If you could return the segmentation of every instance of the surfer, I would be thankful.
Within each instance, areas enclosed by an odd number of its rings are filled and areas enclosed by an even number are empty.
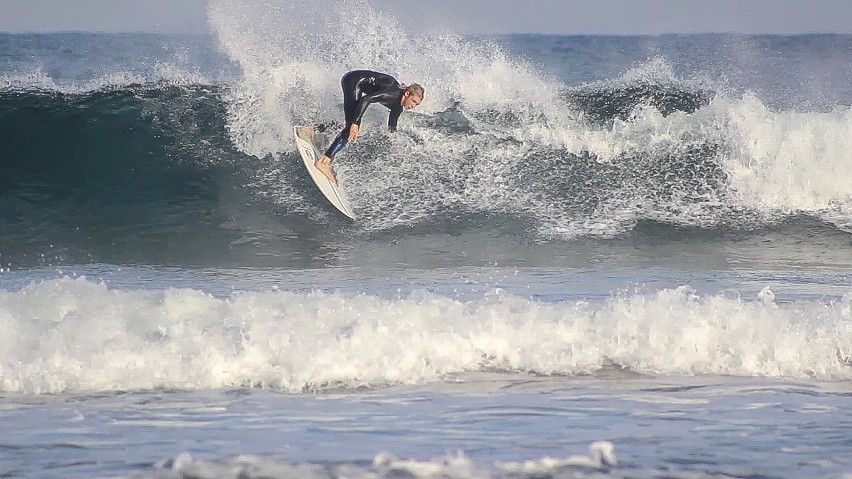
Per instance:
[[[317,160],[313,165],[333,183],[337,183],[331,165],[337,153],[346,146],[348,142],[357,140],[363,115],[370,104],[376,103],[382,104],[390,110],[388,121],[388,126],[390,133],[396,131],[397,121],[402,111],[414,108],[421,103],[424,95],[424,90],[422,86],[416,83],[409,85],[400,84],[396,79],[387,74],[366,70],[356,70],[346,73],[341,80],[344,103],[345,125],[343,129],[336,137],[326,151],[323,157]]]

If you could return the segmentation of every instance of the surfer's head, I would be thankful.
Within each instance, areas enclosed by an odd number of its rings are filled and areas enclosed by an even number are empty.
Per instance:
[[[401,99],[401,104],[405,110],[414,108],[422,102],[424,94],[424,90],[422,86],[416,83],[404,87],[403,93]]]

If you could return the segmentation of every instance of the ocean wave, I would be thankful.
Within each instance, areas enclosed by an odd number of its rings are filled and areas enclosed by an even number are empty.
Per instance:
[[[121,390],[257,387],[294,392],[351,389],[452,380],[454,374],[475,371],[500,371],[511,374],[588,375],[608,366],[647,375],[724,375],[804,378],[847,381],[852,377],[852,349],[850,325],[850,294],[838,300],[809,300],[778,304],[768,286],[755,299],[701,294],[686,286],[649,293],[620,294],[601,300],[542,302],[494,290],[476,298],[463,300],[421,291],[390,299],[364,294],[277,291],[236,293],[220,298],[195,289],[121,290],[83,278],[65,278],[31,284],[19,290],[0,292],[0,312],[6,337],[19,338],[0,346],[0,391],[31,394]]]
[[[850,117],[848,111],[817,113],[772,112],[753,97],[736,100],[720,94],[709,100],[699,95],[685,104],[652,105],[654,98],[672,98],[672,90],[694,95],[671,85],[640,85],[626,94],[623,86],[602,85],[586,104],[589,87],[563,104],[567,111],[577,104],[594,111],[601,98],[610,98],[626,116],[603,107],[608,126],[583,122],[566,131],[517,117],[511,108],[476,110],[461,101],[434,113],[410,113],[395,136],[371,127],[383,120],[371,116],[360,141],[346,149],[335,166],[359,219],[347,229],[363,237],[384,233],[402,235],[437,226],[448,233],[496,229],[538,242],[586,237],[612,238],[622,236],[649,222],[680,228],[725,231],[750,231],[781,224],[792,217],[812,218],[848,232],[850,195],[843,187],[852,178],[842,133]],[[329,234],[303,228],[306,220],[321,229],[341,224],[309,182],[291,145],[259,158],[239,148],[230,123],[232,94],[227,86],[156,83],[113,87],[81,93],[65,93],[48,90],[0,90],[0,159],[4,173],[0,186],[6,201],[0,217],[8,232],[0,240],[1,252],[17,264],[28,264],[46,253],[52,261],[175,262],[144,252],[180,231],[198,231],[212,248],[251,244],[259,230],[302,231],[298,235]],[[545,135],[561,138],[562,146],[539,140]],[[187,240],[184,253],[194,245]]]
[[[80,262],[192,264],[213,257],[240,252],[235,262],[262,255],[287,256],[286,251],[314,249],[328,238],[354,237],[385,243],[425,231],[452,235],[497,233],[534,244],[592,238],[604,241],[628,237],[650,224],[665,237],[701,230],[722,234],[781,228],[791,223],[807,230],[813,221],[842,234],[852,233],[852,199],[846,187],[852,180],[848,132],[852,108],[840,105],[832,110],[774,109],[751,92],[735,93],[711,81],[678,77],[666,59],[657,55],[609,79],[569,86],[491,40],[407,32],[391,17],[362,1],[344,15],[332,7],[308,13],[295,6],[221,0],[210,3],[210,20],[227,65],[240,71],[219,82],[192,73],[192,63],[159,58],[137,71],[120,68],[81,79],[63,80],[42,68],[8,75],[0,86],[0,191],[6,203],[0,213],[0,251],[6,264],[57,264]],[[343,151],[334,165],[358,220],[348,224],[319,196],[301,165],[291,138],[292,124],[341,124],[339,76],[349,68],[377,65],[405,80],[427,84],[426,102],[402,117],[397,134],[385,133],[385,117],[378,107],[368,110],[360,140]],[[308,37],[291,34],[304,28],[302,21],[317,26]],[[335,132],[332,127],[318,141],[321,149]],[[351,43],[359,48],[341,51],[337,46]]]

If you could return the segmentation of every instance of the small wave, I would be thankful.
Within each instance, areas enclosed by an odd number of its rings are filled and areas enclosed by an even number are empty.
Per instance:
[[[721,295],[701,296],[687,286],[646,294],[624,294],[597,301],[542,302],[494,291],[466,301],[420,291],[394,300],[362,294],[276,291],[236,293],[221,299],[191,288],[160,291],[119,290],[82,278],[65,278],[33,284],[16,291],[0,292],[0,314],[19,340],[6,343],[0,350],[0,390],[27,394],[167,388],[188,389],[258,387],[294,392],[348,389],[439,381],[465,371],[499,371],[545,375],[584,375],[613,365],[636,373],[658,375],[725,375],[850,380],[849,355],[852,351],[849,294],[841,300],[777,303],[767,287],[755,298],[732,298]]]
[[[307,479],[332,477],[371,478],[425,477],[506,478],[524,479],[570,473],[581,474],[591,471],[605,471],[619,465],[613,444],[608,441],[596,441],[589,446],[589,455],[576,454],[558,458],[546,457],[518,462],[499,462],[492,464],[479,464],[461,452],[428,460],[401,459],[387,452],[378,453],[373,459],[371,466],[347,463],[334,465],[304,463],[284,464],[259,457],[244,455],[229,461],[213,461],[197,459],[186,453],[156,464],[158,475],[205,478],[254,477],[302,477]]]

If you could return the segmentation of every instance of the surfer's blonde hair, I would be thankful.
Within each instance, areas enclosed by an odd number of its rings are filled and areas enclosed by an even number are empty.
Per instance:
[[[413,84],[405,86],[404,87],[405,92],[409,93],[409,95],[417,97],[423,100],[425,91],[423,87],[420,84],[414,83]]]

